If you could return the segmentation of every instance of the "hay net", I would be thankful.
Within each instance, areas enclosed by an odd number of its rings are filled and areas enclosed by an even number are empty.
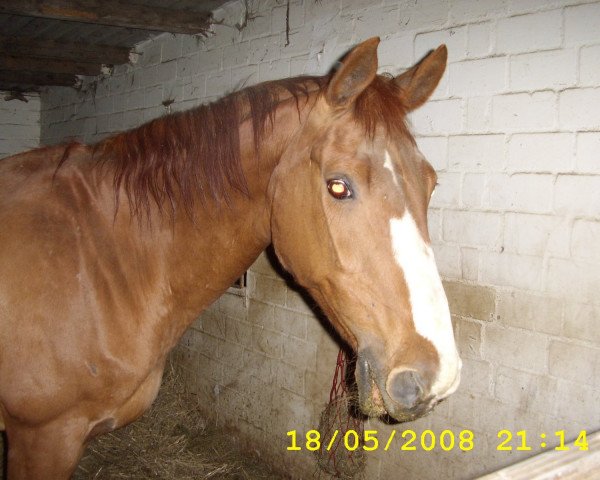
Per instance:
[[[355,405],[356,393],[354,389],[349,388],[347,381],[348,367],[352,362],[343,349],[339,350],[328,404],[321,414],[318,430],[321,435],[320,448],[315,452],[317,457],[317,464],[321,471],[333,478],[348,479],[355,479],[360,477],[364,470],[366,462],[363,438],[364,440],[364,419],[357,413]],[[317,478],[321,478],[319,471]]]

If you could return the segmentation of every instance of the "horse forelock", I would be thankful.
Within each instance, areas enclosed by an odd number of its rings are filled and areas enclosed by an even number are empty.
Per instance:
[[[373,139],[378,128],[382,128],[386,135],[394,139],[408,141],[414,145],[415,141],[407,125],[406,118],[407,110],[402,100],[402,91],[391,75],[377,75],[372,83],[358,97],[355,103],[353,113],[355,121],[363,127],[366,135]]]

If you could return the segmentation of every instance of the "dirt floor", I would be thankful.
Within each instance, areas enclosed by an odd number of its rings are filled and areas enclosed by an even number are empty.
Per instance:
[[[256,452],[244,452],[233,434],[208,425],[195,406],[195,395],[184,392],[176,375],[171,371],[165,378],[157,399],[150,410],[141,418],[129,426],[99,437],[90,443],[73,477],[74,480],[109,479],[145,480],[149,479],[180,480],[220,479],[285,480],[287,476],[274,472],[260,458]],[[0,437],[0,453],[4,450],[4,438]],[[0,457],[0,473],[3,469],[3,458]]]

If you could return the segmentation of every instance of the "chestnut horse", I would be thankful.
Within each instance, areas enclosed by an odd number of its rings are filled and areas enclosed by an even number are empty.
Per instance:
[[[304,77],[261,84],[233,94],[213,104],[162,118],[90,146],[75,144],[43,148],[0,161],[0,423],[8,437],[8,479],[69,479],[89,439],[133,421],[147,409],[157,394],[167,354],[197,316],[232,284],[271,242],[281,262],[316,300],[339,333],[359,353],[356,373],[361,410],[374,417],[385,413],[402,422],[424,414],[458,387],[461,363],[456,349],[447,301],[434,261],[427,230],[427,206],[436,183],[436,172],[419,152],[405,124],[406,114],[424,103],[436,87],[446,67],[447,48],[441,46],[399,77],[377,75],[377,38],[369,39],[350,51],[332,74],[322,77]]]

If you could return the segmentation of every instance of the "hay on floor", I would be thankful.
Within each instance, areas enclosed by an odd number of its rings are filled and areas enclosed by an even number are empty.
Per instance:
[[[97,438],[90,443],[74,476],[74,480],[125,478],[129,480],[166,479],[190,480],[207,479],[281,479],[286,478],[271,471],[258,456],[243,452],[235,437],[229,433],[207,424],[200,401],[195,394],[186,392],[182,381],[173,368],[168,368],[157,398],[148,412],[135,422],[123,428]]]
[[[288,477],[272,471],[257,454],[243,451],[235,435],[209,424],[201,413],[203,409],[197,395],[186,392],[182,381],[172,368],[168,368],[157,398],[151,408],[137,421],[125,427],[98,437],[90,442],[72,480],[113,480],[117,479],[140,480],[158,479],[163,480],[240,479],[284,479]],[[0,434],[0,479],[3,471],[3,438]]]

